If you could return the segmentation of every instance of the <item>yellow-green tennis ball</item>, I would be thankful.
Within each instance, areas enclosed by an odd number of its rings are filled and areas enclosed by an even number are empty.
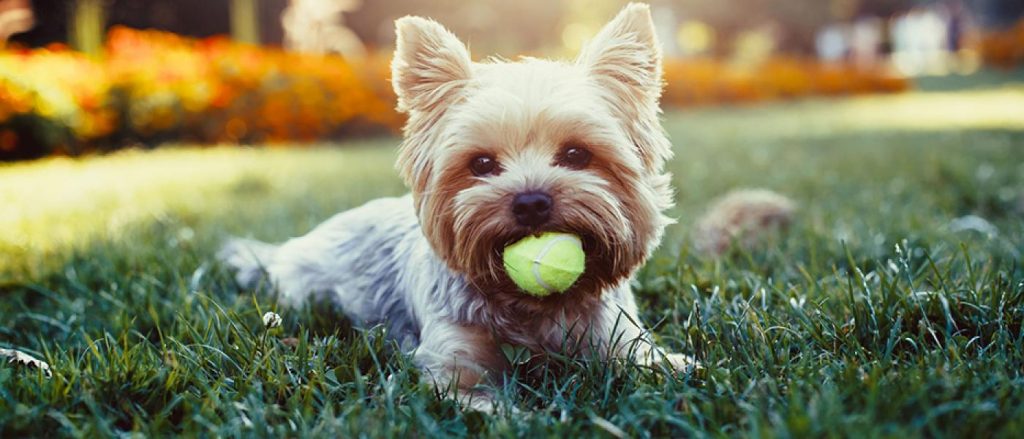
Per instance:
[[[549,232],[536,236],[529,236],[506,247],[503,253],[504,267],[510,278],[525,292],[534,296],[543,297],[556,292],[560,293],[569,289],[583,273],[585,266],[585,257],[579,237],[571,234]]]

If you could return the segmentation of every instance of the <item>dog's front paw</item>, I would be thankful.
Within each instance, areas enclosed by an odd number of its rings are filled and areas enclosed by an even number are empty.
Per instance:
[[[679,353],[669,353],[664,356],[665,361],[675,372],[684,373],[689,373],[703,368],[702,364],[690,356]]]
[[[511,414],[516,414],[520,412],[516,407],[499,405],[493,394],[487,391],[473,391],[458,398],[460,406],[465,410],[475,411],[483,414],[492,415],[500,413],[504,410]]]

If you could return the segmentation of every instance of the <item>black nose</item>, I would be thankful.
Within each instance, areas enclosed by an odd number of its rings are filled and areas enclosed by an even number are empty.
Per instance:
[[[512,212],[519,224],[525,226],[537,226],[543,224],[549,219],[553,201],[551,197],[547,194],[542,192],[529,192],[516,195],[512,204]]]

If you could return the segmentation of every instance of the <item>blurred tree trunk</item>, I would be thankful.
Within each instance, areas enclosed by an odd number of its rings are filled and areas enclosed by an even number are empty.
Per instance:
[[[258,0],[231,0],[230,15],[232,38],[236,41],[253,44],[260,44],[259,29]]]
[[[72,11],[69,41],[72,47],[77,50],[92,55],[98,55],[102,49],[105,24],[104,0],[77,0]]]

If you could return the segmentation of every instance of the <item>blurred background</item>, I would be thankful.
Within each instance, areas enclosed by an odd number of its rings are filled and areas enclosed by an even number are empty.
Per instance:
[[[288,144],[397,133],[403,120],[396,114],[387,77],[395,18],[408,14],[426,15],[442,22],[468,43],[475,57],[533,55],[569,58],[626,2],[622,1],[550,0],[485,1],[363,0],[0,0],[0,160],[12,160],[110,150],[131,146],[152,147],[168,142],[255,144]],[[737,104],[808,97],[900,92],[914,88],[920,78],[971,75],[989,69],[1015,70],[1024,60],[1024,0],[657,0],[650,2],[665,51],[666,108]]]

